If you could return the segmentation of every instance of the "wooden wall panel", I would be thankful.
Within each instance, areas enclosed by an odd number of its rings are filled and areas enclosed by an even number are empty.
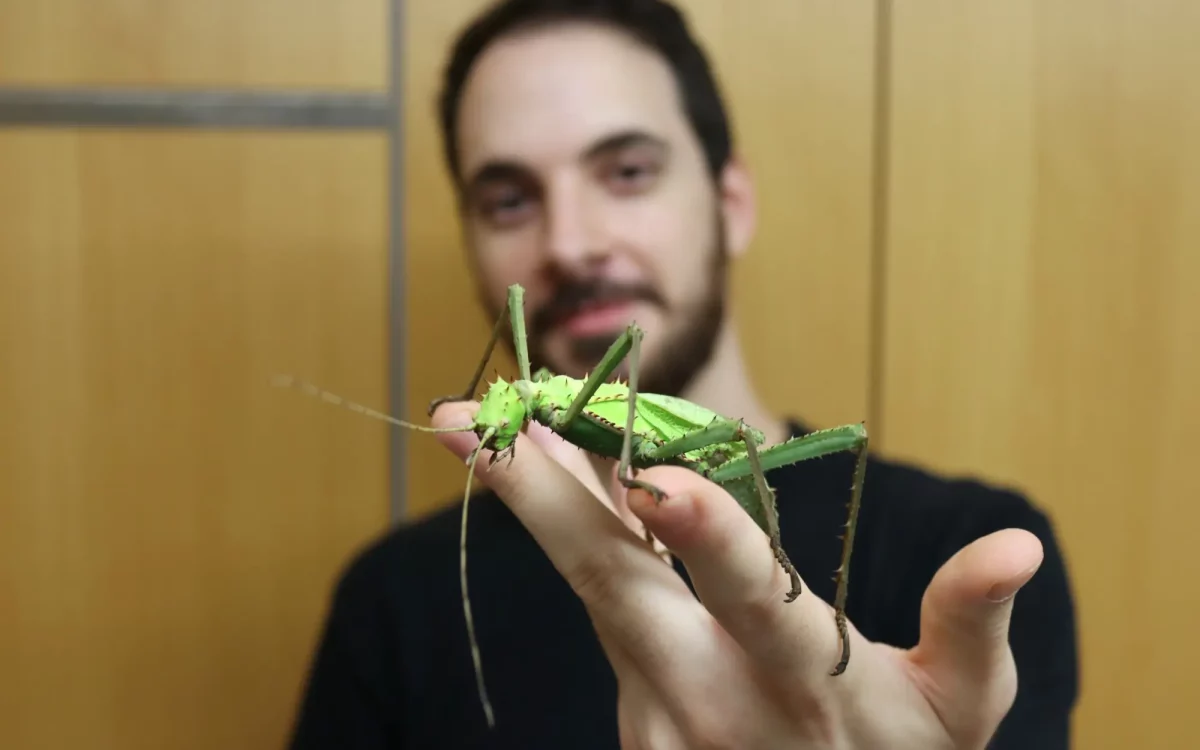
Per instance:
[[[334,3],[300,3],[289,0],[49,0],[0,0],[0,85],[51,86],[322,87],[385,91],[389,62],[388,0],[350,0]]]
[[[388,514],[388,426],[268,385],[275,372],[295,372],[333,383],[364,400],[387,403],[387,148],[382,134],[9,131],[0,134],[0,384],[0,643],[0,748],[85,747],[101,750],[280,747],[288,727],[335,574],[359,544],[385,527]]]
[[[755,174],[761,208],[757,241],[735,270],[734,300],[753,374],[770,404],[821,424],[866,419],[870,265],[871,157],[874,16],[872,5],[774,2],[749,7],[733,0],[683,0],[679,4],[689,16],[722,78],[740,145]],[[446,54],[462,23],[487,4],[482,0],[449,0],[436,4],[405,4],[405,206],[406,342],[407,414],[424,415],[429,399],[462,388],[474,370],[492,327],[475,302],[441,150],[433,104]],[[454,501],[465,478],[463,466],[428,436],[408,436],[408,511],[416,517]],[[495,361],[501,372],[511,372],[512,362],[498,349]]]
[[[723,0],[718,11],[696,18],[704,38],[712,47],[739,141],[756,179],[760,213],[758,236],[749,254],[735,268],[736,311],[751,373],[769,405],[823,427],[872,419],[869,414],[870,302],[872,275],[872,162],[875,17],[873,4],[779,1],[751,3]]]
[[[451,186],[443,166],[436,114],[436,98],[446,54],[460,25],[488,4],[487,0],[444,0],[435,4],[405,3],[403,23],[403,178],[404,308],[405,415],[420,422],[432,398],[463,389],[474,371],[486,345],[493,321],[487,321],[475,300],[474,289],[461,246],[462,238],[453,202]],[[404,435],[406,464],[405,491],[407,516],[415,520],[452,502],[462,491],[466,479],[465,468],[430,435],[411,433]],[[515,362],[498,346],[492,362],[502,372],[515,372]]]
[[[880,448],[945,470],[974,472],[1027,489],[1056,518],[1078,594],[1084,682],[1076,746],[1092,750],[1193,745],[1190,711],[1200,696],[1200,650],[1190,638],[1200,620],[1200,559],[1193,538],[1200,521],[1200,481],[1191,466],[1200,448],[1200,215],[1200,95],[1193,73],[1200,64],[1200,5],[1166,0],[1042,2],[896,4],[895,14],[884,369]]]

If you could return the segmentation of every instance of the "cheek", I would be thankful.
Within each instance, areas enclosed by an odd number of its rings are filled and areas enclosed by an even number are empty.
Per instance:
[[[621,226],[641,227],[631,231],[653,238],[661,247],[685,256],[699,253],[693,249],[698,241],[708,237],[715,205],[715,195],[706,175],[687,164],[680,164],[674,169],[669,168],[647,192],[633,199],[623,199],[619,210]],[[681,260],[685,258],[674,257],[670,260]]]
[[[630,257],[620,260],[621,275],[636,275],[653,283],[671,306],[692,295],[704,279],[709,255],[715,243],[715,225],[710,206],[698,201],[663,197],[628,206],[611,225]],[[636,270],[624,266],[639,265]]]
[[[532,241],[522,238],[521,234],[515,233],[502,238],[490,237],[485,241],[476,243],[475,257],[485,285],[502,304],[506,296],[508,286],[517,282],[525,287],[527,300],[540,294],[538,287],[538,257]]]

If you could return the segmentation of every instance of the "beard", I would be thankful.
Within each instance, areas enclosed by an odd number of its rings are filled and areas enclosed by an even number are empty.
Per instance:
[[[722,215],[717,211],[714,237],[704,261],[707,267],[706,283],[694,303],[679,311],[680,328],[665,331],[654,352],[658,356],[648,357],[644,348],[639,362],[638,391],[676,396],[683,394],[712,357],[725,315],[728,291],[727,266]],[[559,320],[588,304],[641,301],[666,309],[666,302],[653,286],[642,284],[621,284],[601,279],[571,279],[560,284],[552,298],[529,315],[527,323],[527,339],[532,373],[544,366],[555,373],[582,377],[594,369],[624,330],[572,339],[568,344],[571,360],[583,366],[581,371],[571,372],[572,368],[565,363],[553,361],[545,346],[546,332]],[[610,376],[628,381],[630,358],[627,354]],[[510,353],[515,354],[511,335],[503,339]],[[499,314],[499,309],[489,305],[493,321]]]

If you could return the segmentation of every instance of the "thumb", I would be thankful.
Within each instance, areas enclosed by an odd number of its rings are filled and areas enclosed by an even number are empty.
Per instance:
[[[1004,529],[977,540],[956,553],[935,575],[926,591],[922,605],[920,644],[910,652],[910,659],[923,670],[934,693],[928,697],[939,706],[951,732],[990,733],[1011,706],[1016,694],[1017,677],[1008,638],[1014,596],[1038,571],[1044,555],[1039,539],[1027,530]]]

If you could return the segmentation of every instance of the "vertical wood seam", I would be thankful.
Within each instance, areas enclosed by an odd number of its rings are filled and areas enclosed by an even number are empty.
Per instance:
[[[876,0],[874,51],[874,104],[872,116],[872,171],[870,197],[871,234],[869,254],[869,291],[867,419],[869,433],[874,437],[873,446],[878,449],[883,420],[886,350],[886,321],[890,160],[891,52],[892,18],[890,0]]]
[[[406,420],[406,347],[407,341],[404,286],[405,278],[404,228],[403,97],[402,75],[403,69],[403,0],[389,0],[388,79],[389,122],[388,127],[389,158],[388,171],[388,199],[389,320],[387,341],[388,361],[387,375],[390,413]],[[407,436],[404,428],[394,425],[390,428],[389,515],[390,525],[395,526],[407,518]]]

